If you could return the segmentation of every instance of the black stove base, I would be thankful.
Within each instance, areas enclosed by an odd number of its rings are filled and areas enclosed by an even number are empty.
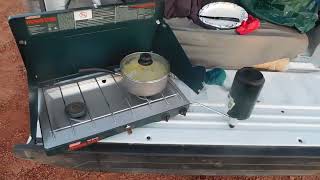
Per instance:
[[[318,175],[320,172],[320,155],[320,149],[309,147],[279,147],[275,148],[267,147],[239,146],[173,146],[143,145],[115,144],[98,144],[81,150],[77,152],[70,152],[53,156],[47,156],[42,146],[38,145],[17,145],[14,150],[17,157],[31,160],[50,165],[87,171],[125,172],[146,173],[157,173],[191,175]]]

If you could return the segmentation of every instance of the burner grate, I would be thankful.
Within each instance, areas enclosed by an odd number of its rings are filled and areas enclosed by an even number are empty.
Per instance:
[[[156,111],[152,105],[160,101],[164,101],[166,105],[170,105],[169,98],[175,98],[181,101],[184,101],[178,90],[172,83],[170,79],[168,83],[168,87],[160,94],[150,97],[140,97],[129,94],[126,90],[121,87],[121,75],[103,75],[101,76],[92,78],[85,80],[77,80],[74,82],[63,85],[58,85],[51,87],[42,88],[42,93],[45,100],[46,108],[48,115],[47,119],[48,119],[51,134],[55,136],[54,134],[60,131],[72,129],[75,134],[75,127],[88,123],[91,123],[92,127],[95,127],[95,121],[105,118],[111,117],[113,122],[122,121],[121,118],[116,118],[115,116],[124,112],[131,112],[131,119],[136,119],[134,109],[145,106],[148,106],[150,111]],[[84,117],[77,119],[79,121],[72,121],[65,112],[66,105],[73,103],[74,102],[80,102],[85,104],[87,108],[87,113]]]
[[[129,131],[127,127],[134,128],[142,126],[149,123],[162,121],[177,115],[182,110],[189,108],[189,102],[186,98],[176,86],[170,78],[168,84],[165,90],[157,95],[149,97],[138,97],[127,92],[121,85],[122,76],[99,73],[85,76],[81,76],[65,77],[48,82],[44,82],[38,92],[38,102],[39,106],[38,111],[44,147],[48,154],[55,154],[62,151],[70,150],[68,146],[75,143],[91,141],[91,139],[103,139],[122,132]],[[87,113],[82,117],[73,120],[65,111],[65,107],[75,102],[80,103],[85,105]]]

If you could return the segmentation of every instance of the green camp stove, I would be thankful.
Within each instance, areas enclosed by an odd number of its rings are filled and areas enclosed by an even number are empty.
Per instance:
[[[157,121],[167,120],[178,114],[185,114],[189,106],[189,102],[173,81],[169,80],[167,87],[162,93],[151,97],[138,97],[130,94],[119,85],[121,80],[120,75],[97,72],[88,74],[78,73],[80,69],[93,68],[102,68],[116,71],[122,58],[129,54],[136,52],[154,52],[166,58],[170,63],[172,75],[176,76],[197,93],[203,88],[202,84],[205,71],[204,67],[193,67],[187,57],[170,28],[162,19],[163,2],[146,1],[137,3],[117,3],[113,5],[101,5],[90,8],[87,7],[22,15],[11,17],[9,22],[27,70],[30,99],[30,110],[32,141],[36,142],[36,127],[38,122],[40,123],[43,147],[48,155],[76,151],[96,143],[100,140],[125,131],[129,133],[135,128]]]

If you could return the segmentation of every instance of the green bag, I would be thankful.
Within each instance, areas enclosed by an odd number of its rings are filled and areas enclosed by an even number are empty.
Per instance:
[[[240,2],[244,8],[252,14],[259,18],[269,21],[276,24],[297,28],[300,32],[307,32],[312,29],[315,25],[318,18],[318,7],[315,0],[240,0]]]

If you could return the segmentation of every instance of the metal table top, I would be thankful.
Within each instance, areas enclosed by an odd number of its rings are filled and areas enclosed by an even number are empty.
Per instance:
[[[123,133],[100,141],[100,143],[122,143],[145,144],[158,144],[167,145],[171,144],[180,145],[240,145],[263,146],[320,146],[320,130],[320,95],[317,94],[320,92],[320,73],[292,73],[264,72],[266,83],[262,91],[252,116],[249,120],[240,122],[234,129],[230,129],[225,118],[197,104],[192,104],[190,109],[186,117],[179,115],[167,122],[159,122],[147,125],[140,128],[134,129],[132,134]],[[175,80],[177,85],[191,102],[197,102],[219,111],[226,112],[226,100],[228,93],[224,88],[217,86],[207,86],[198,96],[179,80]],[[227,71],[227,84],[231,84],[236,71]],[[37,136],[41,137],[40,130]],[[145,137],[151,137],[151,140]]]

